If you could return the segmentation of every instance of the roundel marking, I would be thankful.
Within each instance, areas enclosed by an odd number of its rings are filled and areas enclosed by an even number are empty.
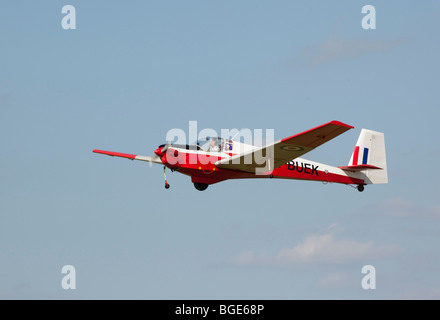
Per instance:
[[[280,149],[287,151],[300,151],[304,150],[304,148],[299,146],[289,145],[283,145],[285,146],[281,146]]]

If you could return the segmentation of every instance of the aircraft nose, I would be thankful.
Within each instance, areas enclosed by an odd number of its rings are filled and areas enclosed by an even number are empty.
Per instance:
[[[163,144],[158,147],[154,152],[154,153],[160,157],[161,157],[165,154],[167,150],[170,145],[168,142],[167,144]]]
[[[158,156],[161,157],[165,154],[162,152],[163,147],[160,147],[158,148],[153,152]]]

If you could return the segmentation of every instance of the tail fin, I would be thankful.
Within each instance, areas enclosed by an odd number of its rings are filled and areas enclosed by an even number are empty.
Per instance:
[[[384,133],[363,129],[362,129],[354,150],[347,167],[339,167],[344,170],[355,171],[362,171],[365,175],[365,180],[366,184],[374,184],[387,183],[388,181]]]

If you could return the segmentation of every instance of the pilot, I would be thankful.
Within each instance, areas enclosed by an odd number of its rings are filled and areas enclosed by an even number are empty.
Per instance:
[[[210,142],[210,146],[209,151],[219,151],[218,143],[217,138],[211,138]]]

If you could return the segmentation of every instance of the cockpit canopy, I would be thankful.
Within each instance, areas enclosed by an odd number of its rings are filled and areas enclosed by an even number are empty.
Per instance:
[[[172,144],[172,146],[179,148],[184,148],[190,150],[199,150],[207,152],[227,152],[232,149],[233,144],[232,140],[227,139],[219,137],[207,137],[203,140],[198,140],[194,143],[190,145],[186,145]]]
[[[197,140],[196,144],[204,151],[209,152],[221,152],[223,151],[225,139],[220,137],[206,137],[206,139],[204,140]]]

